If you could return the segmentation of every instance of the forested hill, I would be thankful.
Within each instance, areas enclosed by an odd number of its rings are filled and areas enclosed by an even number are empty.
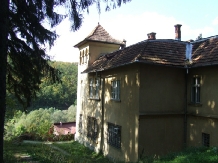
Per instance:
[[[76,63],[62,62],[58,62],[56,61],[51,63],[52,66],[58,69],[61,73],[61,83],[57,83],[53,84],[47,83],[45,78],[42,79],[42,83],[40,86],[41,88],[37,95],[37,99],[33,100],[30,110],[34,110],[40,108],[47,108],[54,107],[61,110],[66,109],[76,102],[77,84],[77,71],[78,71]]]

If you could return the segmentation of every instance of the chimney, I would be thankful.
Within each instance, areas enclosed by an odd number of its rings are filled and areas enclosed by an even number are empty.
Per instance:
[[[123,41],[123,45],[121,45],[121,49],[124,49],[126,46],[126,42],[127,42],[124,38]]]
[[[175,30],[175,40],[177,40],[181,41],[181,29],[180,29],[182,25],[180,24],[176,24],[175,26],[174,24]]]
[[[147,34],[148,38],[148,40],[155,40],[156,38],[156,33],[152,32]]]

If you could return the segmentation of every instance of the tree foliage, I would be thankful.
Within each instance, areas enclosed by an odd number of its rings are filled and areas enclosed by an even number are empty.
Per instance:
[[[53,124],[53,123],[64,122],[72,122],[76,120],[76,106],[72,105],[66,110],[58,110],[52,107],[48,109],[42,109],[42,108],[32,111],[27,114],[23,112],[19,111],[16,111],[16,112],[12,118],[8,119],[7,120],[5,126],[5,136],[4,136],[6,140],[10,140],[27,133],[36,137],[41,138],[45,137],[47,135],[50,128]]]
[[[39,85],[41,84],[41,80],[42,76],[48,76],[50,80],[54,82],[59,81],[58,71],[48,64],[49,56],[47,56],[43,47],[47,42],[51,47],[57,37],[55,32],[50,31],[43,27],[42,21],[49,18],[51,27],[60,23],[64,16],[57,14],[53,12],[54,8],[54,1],[46,1],[28,0],[30,1],[22,0],[17,1],[15,0],[11,0],[9,5],[9,19],[8,48],[7,78],[7,90],[14,93],[19,102],[22,104],[25,109],[30,106],[32,98],[36,97],[36,93],[39,89]],[[60,4],[64,2],[59,1]]]
[[[42,83],[41,83],[39,92],[37,94],[37,99],[33,101],[31,108],[33,108],[31,110],[35,108],[45,108],[54,107],[62,110],[67,108],[71,105],[75,103],[76,99],[77,87],[77,66],[75,63],[59,62],[52,62],[51,65],[60,71],[60,78],[61,82],[59,83],[53,83],[47,82],[47,78],[42,78]]]
[[[57,37],[56,33],[43,27],[42,22],[46,20],[50,25],[51,28],[60,23],[61,21],[66,15],[61,15],[55,12],[55,7],[62,5],[68,6],[68,8],[73,30],[78,30],[82,23],[84,11],[89,9],[90,6],[95,3],[100,13],[100,0],[0,0],[0,49],[1,53],[0,58],[0,131],[1,134],[0,139],[0,146],[3,148],[3,140],[4,124],[6,105],[6,78],[8,83],[7,88],[9,91],[14,92],[20,103],[22,103],[25,109],[30,105],[32,98],[34,98],[41,82],[41,77],[46,75],[54,82],[59,81],[58,71],[48,64],[49,57],[45,52],[44,46],[47,42],[51,47]],[[116,7],[130,0],[105,0],[107,10],[109,10],[111,6]],[[3,162],[3,150],[1,148],[0,158],[0,162]]]

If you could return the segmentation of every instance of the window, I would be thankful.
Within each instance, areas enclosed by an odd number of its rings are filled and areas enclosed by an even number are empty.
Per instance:
[[[210,134],[202,133],[202,145],[208,147],[210,146]]]
[[[93,98],[94,93],[93,84],[93,78],[90,78],[89,85],[89,97],[92,98]]]
[[[82,133],[82,114],[80,114],[79,119],[79,127],[78,132],[81,133]]]
[[[88,54],[88,49],[86,47],[84,58],[84,63],[88,63],[88,58],[89,52]]]
[[[80,66],[82,63],[82,52],[80,50]]]
[[[120,81],[118,80],[114,80],[116,81],[112,81],[111,94],[111,99],[116,100],[120,100]]]
[[[98,131],[98,128],[97,119],[93,117],[89,117],[88,115],[87,128],[87,137],[91,138],[91,140],[96,140]]]
[[[95,80],[95,98],[98,99],[99,97],[99,90],[100,84],[100,80],[101,79],[97,78]]]
[[[108,131],[107,140],[108,144],[117,148],[121,148],[121,126],[116,125],[111,123],[108,123]]]
[[[100,83],[100,78],[95,78],[95,80],[92,78],[90,78],[89,85],[89,97],[92,99],[99,99],[99,95]]]
[[[88,63],[88,59],[89,55],[88,49],[80,51],[80,65],[82,65]]]
[[[82,64],[84,64],[84,51],[83,49],[82,56]]]
[[[191,102],[194,103],[200,103],[200,77],[195,77],[193,78],[192,87]]]

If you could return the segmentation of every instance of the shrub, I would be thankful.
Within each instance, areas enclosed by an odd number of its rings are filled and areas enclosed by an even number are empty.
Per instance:
[[[5,124],[5,132],[4,139],[6,140],[10,140],[15,139],[15,138],[20,136],[24,138],[38,140],[42,140],[53,139],[54,136],[49,135],[49,130],[53,123],[58,121],[59,123],[62,119],[63,121],[61,122],[66,122],[69,120],[75,120],[76,111],[76,107],[75,106],[71,106],[68,110],[63,110],[63,111],[55,109],[56,108],[43,109],[41,108],[37,110],[31,111],[31,112],[27,114],[20,112],[22,111],[17,111],[12,118],[7,120]]]

